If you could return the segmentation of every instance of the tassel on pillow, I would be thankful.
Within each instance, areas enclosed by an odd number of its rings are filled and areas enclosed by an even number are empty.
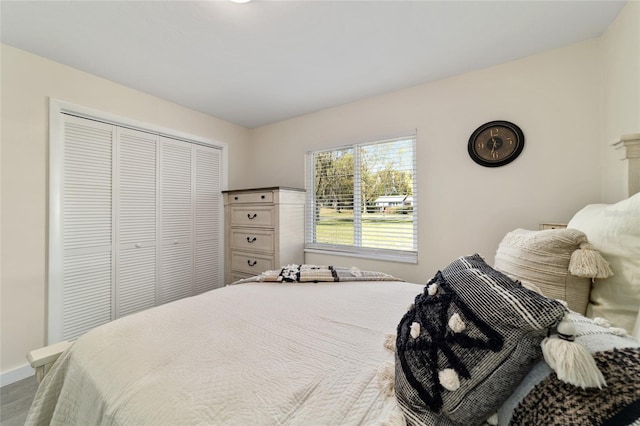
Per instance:
[[[395,386],[395,363],[392,361],[386,361],[380,365],[377,371],[376,376],[378,381],[378,385],[383,394],[387,396],[391,396],[394,394]]]
[[[606,385],[606,381],[597,366],[591,354],[587,349],[575,341],[575,325],[567,319],[566,314],[564,318],[557,326],[557,335],[545,338],[541,344],[543,354],[546,362],[556,373],[558,378],[562,381],[585,389],[596,387],[600,389]]]
[[[385,335],[384,346],[385,348],[393,352],[395,352],[396,348],[396,341],[397,335],[394,333],[388,333]]]
[[[493,413],[486,421],[486,423],[492,426],[495,426],[499,425],[497,412],[495,413]]]
[[[579,245],[581,247],[572,253],[569,265],[569,271],[573,276],[592,278],[606,278],[613,275],[609,262],[594,248],[592,244],[586,242]]]

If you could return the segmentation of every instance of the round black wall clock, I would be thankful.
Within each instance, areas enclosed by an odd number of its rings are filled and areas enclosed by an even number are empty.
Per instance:
[[[505,165],[516,159],[522,152],[524,145],[524,135],[521,129],[516,125],[507,121],[493,121],[484,124],[475,130],[470,137],[468,145],[468,151],[470,156],[476,163],[486,167],[497,167]]]

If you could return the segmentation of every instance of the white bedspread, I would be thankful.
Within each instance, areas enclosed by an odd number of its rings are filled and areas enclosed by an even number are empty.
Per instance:
[[[394,332],[398,321],[423,286],[400,282],[342,282],[297,284],[252,283],[230,286],[162,306],[109,323],[82,336],[56,363],[38,390],[26,424],[100,425],[270,425],[293,424],[298,425],[379,424],[388,420],[396,407],[395,398],[383,396],[377,384],[376,371],[383,361],[393,361],[393,354],[382,346],[385,333]]]

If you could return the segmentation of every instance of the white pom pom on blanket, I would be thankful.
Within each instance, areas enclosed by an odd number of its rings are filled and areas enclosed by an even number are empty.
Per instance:
[[[429,295],[432,296],[436,295],[438,291],[438,285],[434,283],[434,284],[429,285],[427,290]]]
[[[410,332],[411,338],[412,336],[415,340],[420,334],[420,324],[416,322],[413,322],[411,325]]]
[[[460,383],[458,375],[456,371],[450,368],[449,368],[439,371],[438,376],[440,384],[446,389],[450,391],[455,391],[460,387]]]
[[[459,314],[455,313],[450,318],[448,322],[448,325],[450,329],[456,333],[460,333],[466,329],[466,325],[461,318]]]

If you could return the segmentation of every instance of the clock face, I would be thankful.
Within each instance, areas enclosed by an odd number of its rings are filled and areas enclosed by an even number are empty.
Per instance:
[[[469,154],[474,161],[482,166],[491,167],[498,167],[509,163],[519,156],[523,149],[524,145],[524,137],[523,133],[519,127],[512,123],[504,121],[492,121],[481,126],[470,136],[468,147]]]

